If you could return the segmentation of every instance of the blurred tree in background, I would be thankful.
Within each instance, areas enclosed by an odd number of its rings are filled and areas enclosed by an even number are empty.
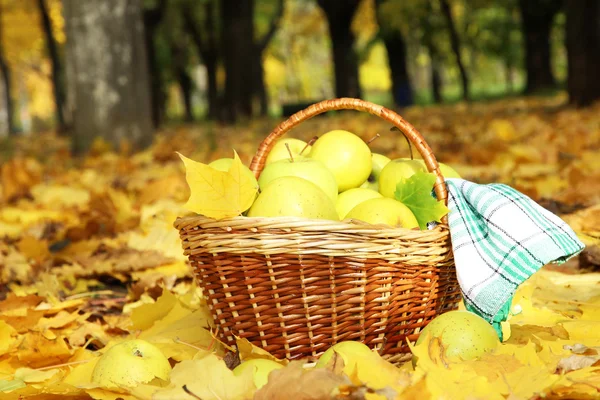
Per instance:
[[[152,128],[150,98],[150,81],[148,73],[141,4],[141,0],[106,0],[100,5],[94,0],[63,0],[67,37],[66,57],[68,76],[68,111],[71,115],[73,135],[73,149],[75,153],[81,153],[90,149],[95,138],[100,137],[117,148],[126,142],[137,148],[144,147],[152,142]]]
[[[136,127],[114,135],[115,127],[130,118],[144,132],[170,123],[215,120],[228,123],[260,116],[288,114],[316,100],[344,96],[362,97],[391,107],[438,102],[470,101],[518,93],[533,94],[566,89],[574,105],[588,105],[599,97],[600,89],[592,76],[600,67],[597,30],[600,22],[596,1],[564,2],[560,0],[344,0],[137,0],[141,36],[107,46],[108,51],[70,31],[79,24],[68,22],[74,9],[92,0],[0,0],[0,71],[3,94],[0,98],[0,134],[48,129],[77,132],[86,124],[106,119],[106,129],[113,131],[113,145],[125,137],[132,145],[147,143]],[[111,106],[114,110],[93,104],[94,88],[84,87],[69,65],[73,48],[89,48],[89,56],[79,59],[79,68],[92,82],[99,68],[118,59],[110,52],[121,46],[130,46],[135,58],[134,66],[114,63],[108,80],[119,100]],[[115,19],[108,23],[115,32],[131,32],[132,19]],[[94,1],[89,12],[100,12],[106,3],[115,7],[120,0]],[[99,126],[84,128],[89,137],[101,135]],[[107,33],[108,42],[123,40],[119,33]],[[117,105],[129,97],[136,99],[130,106]],[[102,31],[100,21],[87,28]],[[119,84],[118,77],[127,76],[127,84]],[[90,143],[76,147],[85,149]]]

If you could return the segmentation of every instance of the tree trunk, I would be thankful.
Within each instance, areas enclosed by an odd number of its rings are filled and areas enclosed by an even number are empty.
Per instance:
[[[505,79],[507,88],[507,92],[510,94],[513,93],[514,89],[514,84],[512,70],[512,65],[509,60],[505,60],[505,65],[504,63],[505,71]]]
[[[319,6],[323,9],[328,21],[330,36],[331,38],[335,80],[335,93],[336,97],[350,97],[361,98],[361,93],[359,79],[358,58],[354,48],[355,36],[351,29],[351,26],[355,12],[360,4],[360,0],[347,0],[343,1],[335,0],[318,0]]]
[[[377,12],[376,10],[377,21],[380,27],[380,33],[387,51],[388,61],[392,83],[392,94],[395,105],[401,107],[413,104],[413,93],[407,66],[408,62],[407,55],[407,47],[401,31],[397,28],[392,28],[386,27],[379,12],[379,7],[384,0],[376,0]]]
[[[262,55],[262,51],[259,53],[255,53],[253,58],[254,62],[253,70],[254,74],[254,88],[255,94],[258,98],[259,104],[259,116],[266,116],[268,113],[268,96],[265,83],[264,76],[264,72]]]
[[[407,67],[407,47],[400,31],[395,31],[391,34],[383,37],[384,44],[387,50],[388,56],[388,61],[391,75],[393,98],[396,105],[401,107],[413,104],[413,94]]]
[[[2,19],[4,10],[0,8],[0,71],[2,78],[4,89],[4,100],[6,107],[7,118],[6,122],[9,136],[16,135],[16,128],[14,122],[14,110],[12,98],[11,72],[6,60],[4,52],[4,39],[2,34],[3,32]]]
[[[57,130],[60,132],[65,132],[66,130],[64,115],[64,88],[63,84],[61,63],[56,41],[53,33],[51,20],[47,9],[45,0],[38,0],[38,7],[40,11],[42,22],[42,26],[45,36],[48,53],[51,61],[52,71],[52,77],[53,91],[55,103],[57,120]]]
[[[178,38],[172,38],[170,45],[172,59],[173,61],[173,71],[179,86],[184,106],[184,119],[186,122],[190,122],[194,120],[193,114],[192,97],[193,89],[194,85],[191,77],[187,70],[185,47],[176,42]]]
[[[423,26],[423,42],[429,54],[430,62],[431,83],[432,95],[434,103],[442,103],[443,99],[441,93],[441,81],[439,73],[439,62],[440,56],[432,37],[432,33],[434,29],[430,16],[427,16],[420,21]],[[429,14],[433,12],[431,1],[426,1],[426,13]]]
[[[4,100],[6,105],[7,121],[8,132],[10,136],[16,134],[16,130],[13,117],[14,111],[13,103],[12,99],[11,80],[11,76],[10,69],[5,60],[4,55],[3,47],[0,47],[0,73],[2,74],[2,78],[4,89]]]
[[[226,76],[224,102],[223,106],[224,118],[226,122],[235,122],[239,116],[249,117],[252,115],[253,71],[254,29],[254,0],[222,0],[221,14],[222,20],[222,41],[221,46]]]
[[[214,1],[207,1],[204,6],[205,8],[204,12],[206,17],[205,25],[203,30],[198,27],[193,17],[193,13],[191,7],[182,7],[182,14],[185,28],[196,48],[197,53],[201,58],[206,69],[207,75],[207,87],[208,119],[216,119],[218,115],[218,94],[217,71],[219,56],[218,43],[216,37],[214,18]],[[207,33],[205,41],[203,38],[202,31]]]
[[[193,80],[184,68],[179,70],[177,75],[180,88],[184,105],[184,119],[186,122],[190,122],[194,121],[192,100],[193,86]]]
[[[448,0],[440,0],[441,9],[446,21],[450,37],[451,47],[456,59],[456,62],[461,76],[463,95],[463,99],[468,100],[470,95],[469,92],[469,81],[466,69],[463,63],[460,50],[460,40],[454,22],[450,6]]]
[[[526,84],[525,93],[531,93],[550,88],[555,87],[555,80],[552,73],[551,65],[550,34],[554,16],[560,10],[561,4],[561,0],[520,0],[519,2],[521,13],[522,30],[525,42],[525,52]]]
[[[140,0],[107,0],[100,2],[93,0],[63,0],[67,37],[67,61],[69,72],[69,108],[73,114],[73,151],[78,155],[89,149],[95,138],[100,137],[117,147],[125,140],[135,149],[146,147],[152,140],[152,131],[150,87]]]
[[[441,79],[439,71],[439,65],[437,57],[431,57],[431,83],[432,89],[433,101],[438,104],[443,102],[443,98],[441,92]]]
[[[596,0],[566,1],[566,41],[568,56],[568,75],[567,86],[570,103],[577,106],[587,106],[600,99],[600,80],[595,77],[600,69],[600,3]]]
[[[253,56],[254,92],[255,96],[257,96],[259,101],[259,115],[264,116],[268,115],[268,94],[266,88],[264,76],[263,58],[263,54],[274,36],[278,28],[284,12],[284,0],[278,0],[277,10],[270,23],[270,25],[264,37],[255,44],[254,57]]]
[[[155,129],[160,125],[164,116],[165,95],[163,91],[163,84],[157,63],[154,39],[159,25],[162,19],[166,5],[166,0],[159,0],[157,8],[149,9],[143,11],[144,30],[144,39],[148,63],[148,71],[150,79],[151,101],[151,108],[152,124]]]

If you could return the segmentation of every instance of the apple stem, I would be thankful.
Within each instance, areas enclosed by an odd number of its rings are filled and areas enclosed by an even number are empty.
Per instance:
[[[370,143],[372,142],[379,138],[381,136],[378,132],[377,134],[369,139],[366,143],[368,145],[372,144]]]
[[[316,141],[318,138],[318,136],[314,136],[304,147],[300,152],[299,155],[302,155],[303,153],[308,147],[313,145]]]
[[[413,160],[414,158],[413,153],[412,144],[404,132],[395,126],[391,128],[390,131],[398,131],[402,133],[402,134],[405,138],[409,148],[410,155],[410,159]]]
[[[183,390],[189,395],[199,400],[202,400],[199,396],[190,391],[187,387],[188,386],[184,384],[182,387],[182,391]]]
[[[285,145],[289,154],[291,162],[294,162],[293,154],[288,143],[285,143]]]

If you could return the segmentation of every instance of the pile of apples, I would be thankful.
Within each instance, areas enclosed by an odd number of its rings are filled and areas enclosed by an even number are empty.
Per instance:
[[[372,153],[367,143],[358,136],[346,130],[333,130],[322,135],[311,145],[299,139],[293,138],[282,139],[276,142],[266,160],[264,169],[256,182],[259,188],[259,194],[245,214],[249,217],[268,217],[291,216],[314,219],[339,220],[358,220],[373,224],[380,224],[411,229],[419,227],[416,217],[407,206],[394,198],[397,183],[420,171],[427,172],[424,160],[403,158],[392,160],[382,154]],[[222,171],[227,171],[233,159],[222,158],[208,165]],[[448,166],[440,163],[440,168],[444,177],[459,177],[458,173]],[[244,173],[253,175],[248,168],[244,166]]]

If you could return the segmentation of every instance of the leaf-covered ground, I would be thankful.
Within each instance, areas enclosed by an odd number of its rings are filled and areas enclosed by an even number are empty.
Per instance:
[[[503,182],[519,189],[568,221],[588,246],[582,255],[561,266],[547,266],[519,288],[506,329],[506,342],[495,352],[478,361],[462,362],[440,358],[434,342],[413,349],[420,359],[416,371],[409,362],[396,368],[379,359],[359,365],[356,373],[348,376],[334,368],[305,370],[298,361],[272,373],[269,383],[258,392],[248,375],[234,376],[227,367],[237,362],[214,337],[209,313],[182,254],[178,233],[172,226],[189,195],[183,165],[175,151],[200,162],[233,155],[234,148],[247,165],[261,140],[278,121],[259,120],[229,128],[211,124],[164,130],[149,150],[131,155],[126,145],[114,151],[100,141],[83,160],[70,157],[67,140],[49,134],[3,142],[0,153],[0,398],[5,399],[131,399],[206,399],[437,398],[493,398],[504,399],[551,398],[598,398],[600,391],[600,277],[600,256],[600,107],[578,110],[562,107],[563,97],[540,99],[509,99],[496,103],[408,109],[401,114],[421,131],[440,160],[455,167],[466,179],[478,182]],[[91,383],[91,373],[99,356],[111,345],[129,338],[143,338],[157,345],[174,365],[169,381],[156,380],[132,389],[102,387]],[[319,117],[302,124],[290,134],[306,140],[335,128],[348,129],[367,139],[380,134],[370,147],[392,158],[409,155],[404,137],[374,117],[354,112],[340,112],[333,116]],[[270,357],[247,343],[240,342],[241,358]]]

